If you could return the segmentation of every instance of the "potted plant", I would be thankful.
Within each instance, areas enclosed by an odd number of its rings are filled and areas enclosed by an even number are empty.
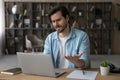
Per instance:
[[[101,75],[104,75],[102,76],[108,75],[109,71],[109,66],[107,61],[105,60],[104,59],[101,63],[100,67],[100,71]]]

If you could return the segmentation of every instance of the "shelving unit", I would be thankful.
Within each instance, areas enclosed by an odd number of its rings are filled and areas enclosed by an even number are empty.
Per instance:
[[[111,40],[112,36],[112,3],[108,3],[110,2],[106,3],[94,3],[94,7],[93,6],[93,4],[90,4],[91,8],[90,7],[90,11],[92,11],[90,15],[92,15],[93,19],[91,20],[91,18],[88,17],[88,21],[89,19],[90,21],[87,22],[90,22],[90,29],[92,32],[91,37],[90,37],[92,45],[91,44],[92,48],[91,46],[92,49],[90,50],[94,50],[92,52],[96,54],[111,54],[112,50],[112,46],[111,48],[112,42],[112,38]],[[95,8],[93,10],[92,9],[92,8]],[[94,12],[94,16],[93,14]]]
[[[54,30],[51,26],[51,25],[48,19],[48,14],[50,9],[57,5],[63,5],[67,7],[70,13],[70,25],[79,29],[81,29],[87,32],[89,36],[90,40],[90,44],[91,54],[111,54],[112,50],[111,46],[112,44],[112,6],[112,2],[73,2],[75,3],[63,2],[58,3],[50,2],[15,2],[17,3],[11,2],[5,2],[5,24],[6,44],[5,50],[6,54],[16,54],[17,51],[23,51],[26,49],[25,42],[25,36],[28,34],[35,34],[39,39],[43,40],[43,44],[47,35]],[[12,8],[15,4],[19,5],[21,14],[20,12],[16,21],[14,18],[12,12]],[[38,51],[43,51],[43,46],[42,46],[40,47],[39,47]],[[16,24],[11,27],[13,21],[14,24]]]

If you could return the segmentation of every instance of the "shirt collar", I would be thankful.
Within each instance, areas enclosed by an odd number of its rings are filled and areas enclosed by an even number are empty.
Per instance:
[[[75,29],[73,28],[72,27],[69,35],[69,38],[67,39],[75,38],[76,34],[75,33]],[[59,40],[58,32],[56,31],[55,30],[54,37],[53,38],[57,40]]]

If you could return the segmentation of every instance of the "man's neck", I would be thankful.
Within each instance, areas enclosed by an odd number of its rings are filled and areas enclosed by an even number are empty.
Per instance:
[[[59,37],[67,37],[69,35],[70,31],[70,27],[68,26],[63,32],[59,33]]]

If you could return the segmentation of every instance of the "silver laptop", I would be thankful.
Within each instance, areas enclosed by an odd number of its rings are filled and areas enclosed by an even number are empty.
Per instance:
[[[29,53],[17,52],[17,55],[18,61],[23,73],[37,75],[48,76],[53,77],[57,77],[64,73],[66,72],[64,71],[55,71],[52,60],[51,55],[47,55],[40,53],[34,54],[36,53]]]

